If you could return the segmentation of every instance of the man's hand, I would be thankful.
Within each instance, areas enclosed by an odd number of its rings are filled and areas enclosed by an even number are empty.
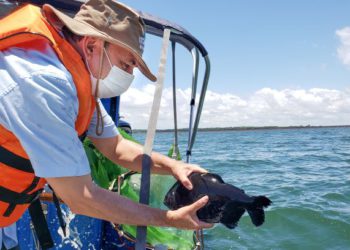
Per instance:
[[[213,224],[207,223],[199,220],[196,214],[197,210],[198,210],[204,206],[208,201],[208,196],[205,196],[200,199],[192,204],[181,208],[177,210],[167,212],[167,217],[170,225],[177,228],[191,230],[196,230],[204,228],[209,228],[213,227]]]
[[[191,190],[193,187],[191,182],[188,177],[192,172],[207,173],[208,171],[204,169],[197,165],[193,164],[189,164],[179,161],[177,161],[175,165],[175,166],[172,167],[172,173],[174,177],[178,180],[189,190]]]

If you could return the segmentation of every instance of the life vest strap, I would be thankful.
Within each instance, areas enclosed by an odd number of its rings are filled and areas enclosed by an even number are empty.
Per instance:
[[[4,212],[3,216],[8,217],[11,215],[16,206],[16,205],[23,204],[29,204],[39,198],[39,196],[42,191],[42,189],[40,189],[30,194],[29,193],[34,190],[37,186],[40,180],[40,178],[36,176],[35,176],[31,184],[24,190],[20,193],[11,190],[4,187],[0,186],[0,200],[4,202],[9,203],[9,205],[5,212]]]
[[[21,204],[30,204],[33,200],[37,199],[40,192],[37,191],[31,194],[22,193],[18,193],[8,189],[1,186],[0,187],[0,201],[4,202],[18,205]]]
[[[54,243],[50,233],[46,219],[39,199],[36,199],[29,207],[29,211],[34,228],[38,239],[42,250],[48,249],[53,247]]]
[[[18,170],[19,170],[30,173],[34,173],[30,160],[26,159],[11,152],[5,148],[1,146],[0,147],[0,153],[1,157],[0,159],[0,163],[2,163]]]
[[[50,187],[53,193],[53,201],[56,208],[56,210],[60,226],[62,230],[64,237],[66,237],[66,225],[67,227],[65,220],[63,218],[62,209],[61,211],[60,203],[59,199],[53,189]]]
[[[83,143],[86,137],[87,137],[87,131],[88,133],[87,129],[85,132],[78,136],[80,141]]]

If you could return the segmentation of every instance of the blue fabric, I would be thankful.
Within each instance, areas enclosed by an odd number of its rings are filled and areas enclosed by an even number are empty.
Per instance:
[[[47,219],[49,228],[54,244],[53,249],[71,250],[76,249],[105,249],[101,247],[103,236],[102,225],[103,221],[93,218],[81,215],[72,214],[68,207],[61,203],[61,208],[63,213],[63,217],[67,224],[67,235],[64,236],[60,227],[55,206],[52,202],[43,202],[47,210]],[[17,237],[18,235],[20,249],[30,250],[34,250],[36,249],[32,230],[30,226],[30,216],[27,210],[22,217],[17,223]]]
[[[17,232],[17,230],[16,223],[4,228],[0,228],[0,248],[1,246],[1,241],[7,249],[13,248],[14,247],[18,245]]]
[[[78,103],[76,90],[71,76],[59,60],[51,47],[47,46],[41,53],[35,50],[26,50],[19,48],[12,48],[5,51],[0,51],[0,124],[15,134],[28,154],[37,176],[45,177],[82,176],[90,173],[90,167],[82,145],[75,130],[75,122],[78,112]],[[105,133],[100,137],[111,137],[118,133],[112,120],[102,107],[103,116],[106,124]],[[93,136],[96,125],[96,118],[94,118],[89,129],[88,135]]]
[[[62,204],[61,205],[65,221],[67,222],[67,236],[64,237],[60,228],[56,212],[56,208],[52,202],[45,202],[45,207],[47,204],[47,220],[49,224],[49,229],[55,245],[53,249],[69,250],[82,249],[86,249],[125,250],[134,249],[134,243],[130,242],[124,238],[119,236],[117,232],[113,228],[109,222],[81,215],[72,214],[66,205]],[[30,227],[30,218],[28,210],[17,223],[17,237],[18,235],[20,249],[36,250],[33,238],[33,233]]]

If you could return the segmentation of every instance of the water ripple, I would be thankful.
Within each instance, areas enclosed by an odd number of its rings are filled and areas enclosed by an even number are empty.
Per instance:
[[[243,217],[236,229],[230,230],[221,225],[205,232],[205,236],[207,249],[350,249],[350,128],[317,129],[264,130],[258,131],[199,132],[193,152],[192,162],[198,163],[212,172],[220,174],[226,182],[231,183],[245,190],[247,194],[256,195],[265,194],[274,202],[267,212],[265,225],[255,229],[247,215]],[[172,143],[172,135],[168,133],[162,133],[157,135],[155,145],[165,153]],[[180,139],[184,144],[187,140],[187,133],[180,133]],[[180,149],[183,156],[186,149],[184,145]]]

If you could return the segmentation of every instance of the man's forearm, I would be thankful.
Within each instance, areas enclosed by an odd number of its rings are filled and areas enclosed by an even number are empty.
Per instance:
[[[89,180],[90,177],[86,176],[87,177],[67,178],[58,178],[48,179],[49,183],[53,186],[55,190],[67,204],[74,213],[86,215],[92,217],[98,218],[120,224],[141,225],[170,226],[167,219],[167,211],[150,207],[134,202],[129,199],[98,187]],[[66,187],[81,187],[80,190],[76,188],[67,192]],[[78,186],[77,182],[81,182]]]
[[[107,157],[114,162],[134,171],[141,172],[142,170],[142,165],[143,149],[140,145],[122,138],[120,135],[114,138],[102,139],[91,138],[96,147]],[[187,164],[180,161],[177,161],[168,157],[152,151],[151,158],[153,163],[151,169],[152,173],[161,174],[166,174],[174,176],[178,180],[188,189],[192,189],[192,185],[188,177],[192,172],[206,173],[207,171],[199,166],[194,164]]]
[[[171,226],[166,223],[167,220],[166,215],[166,211],[149,207],[138,203],[136,203],[129,199],[111,192],[100,188],[96,188],[93,194],[89,197],[86,194],[85,199],[84,206],[79,209],[78,213],[105,220],[120,224],[139,225],[167,226]]]
[[[142,168],[143,147],[140,145],[122,138],[123,137],[119,136],[115,138],[101,139],[97,139],[91,138],[96,147],[106,156],[111,160],[117,164],[134,171],[141,172]],[[175,166],[176,161],[168,157],[152,151],[151,158],[153,163],[152,168],[152,173],[161,174],[172,174],[171,166]]]
[[[124,139],[121,144],[120,143],[116,149],[116,154],[118,157],[116,160],[117,163],[128,168],[141,173],[142,168],[142,164],[143,150],[142,146]],[[174,166],[174,160],[168,157],[156,152],[151,153],[152,164],[152,173],[161,174],[171,174],[170,166]]]

